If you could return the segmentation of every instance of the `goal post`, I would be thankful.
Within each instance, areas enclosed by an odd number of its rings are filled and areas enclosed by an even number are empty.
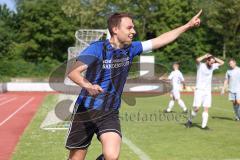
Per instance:
[[[86,48],[93,42],[100,40],[102,40],[109,39],[110,37],[109,31],[106,29],[80,29],[75,32],[75,36],[76,40],[75,47],[69,47],[68,50],[68,59],[66,71],[64,83],[66,85],[75,85],[66,75],[68,70],[69,70],[72,65],[72,64],[80,52],[84,50]]]
[[[64,85],[68,86],[72,86],[76,85],[75,83],[70,80],[67,76],[68,71],[75,61],[77,56],[86,48],[93,42],[100,40],[110,39],[110,35],[107,29],[80,29],[75,32],[75,40],[76,38],[75,46],[71,47],[68,48],[68,58],[66,66],[65,74],[64,79]],[[56,108],[55,108],[48,113],[41,125],[41,128],[45,130],[63,130],[68,129],[70,122],[69,123],[69,118],[75,102],[77,95],[70,95],[66,93],[64,94],[60,94],[58,98],[58,102]],[[63,115],[60,118],[57,113],[58,112],[68,113]],[[65,104],[65,103],[64,101],[68,102],[72,102],[71,103]],[[58,108],[62,108],[63,110],[58,111]],[[69,106],[64,106],[65,105],[71,105]],[[61,107],[62,104],[64,107]]]

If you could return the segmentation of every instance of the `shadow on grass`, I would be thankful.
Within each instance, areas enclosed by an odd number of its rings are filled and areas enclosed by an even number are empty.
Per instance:
[[[200,124],[196,123],[192,123],[192,126],[189,128],[199,128],[199,129],[203,130]],[[183,125],[186,129],[190,129],[186,127],[186,123],[181,123],[181,125]]]
[[[216,116],[212,116],[213,119],[218,119],[223,120],[234,121],[234,119],[227,117]]]

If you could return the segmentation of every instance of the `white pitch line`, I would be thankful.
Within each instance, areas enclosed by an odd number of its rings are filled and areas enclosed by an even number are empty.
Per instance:
[[[0,106],[7,103],[12,101],[16,99],[16,97],[12,98],[8,100],[1,103],[0,102]]]
[[[122,140],[124,144],[125,142],[126,146],[127,144],[129,148],[138,156],[140,160],[151,160],[150,157],[139,148],[127,138],[124,136],[123,136]]]
[[[28,99],[26,103],[25,103],[21,106],[14,112],[10,115],[3,121],[0,123],[0,127],[1,126],[11,118],[18,112],[30,103],[34,98],[33,96],[32,98]]]

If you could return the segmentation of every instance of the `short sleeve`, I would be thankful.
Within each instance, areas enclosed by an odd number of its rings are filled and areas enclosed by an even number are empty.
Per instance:
[[[197,63],[196,65],[198,69],[203,65],[205,64],[201,62]]]
[[[139,41],[134,41],[133,43],[132,41],[131,50],[131,57],[133,58],[138,55],[140,55],[143,51],[142,43]]]
[[[78,61],[80,61],[88,66],[92,65],[93,64],[100,59],[101,52],[99,51],[101,51],[100,46],[97,45],[99,44],[91,44],[90,46],[85,49],[81,52],[79,54],[77,58]]]
[[[213,70],[219,69],[219,63],[214,63],[212,67]]]
[[[173,73],[172,71],[168,77],[168,78],[170,81],[173,77]]]
[[[184,81],[184,78],[182,73],[180,71],[180,77],[181,81]]]
[[[142,46],[143,50],[142,48],[143,51],[141,52],[146,53],[150,53],[152,50],[152,40],[149,40],[141,42]]]

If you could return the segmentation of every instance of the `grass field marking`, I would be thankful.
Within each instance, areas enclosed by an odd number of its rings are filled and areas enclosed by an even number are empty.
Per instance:
[[[123,143],[124,143],[138,156],[140,160],[151,160],[150,157],[139,148],[131,141],[125,136],[123,136],[122,139]]]
[[[3,100],[7,98],[8,97],[0,97],[0,100]]]
[[[54,131],[53,132],[56,130],[68,130],[68,128],[59,128],[50,127],[46,128],[41,128],[44,130]]]
[[[26,106],[32,101],[36,98],[32,97],[31,98],[26,101],[28,102],[26,102],[22,105],[14,112],[10,115],[4,120],[0,123],[0,127],[1,126],[5,123],[10,119],[17,113]]]
[[[0,102],[0,106],[12,101],[18,98],[15,97],[13,98],[12,98],[8,100],[1,103]]]

